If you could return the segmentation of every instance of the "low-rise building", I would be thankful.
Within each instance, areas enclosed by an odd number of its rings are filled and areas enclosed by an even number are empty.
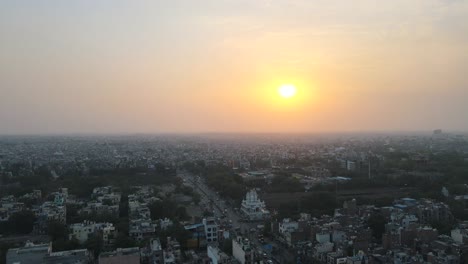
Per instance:
[[[129,227],[129,236],[134,239],[138,241],[141,241],[147,238],[151,238],[155,233],[156,229],[156,224],[155,224],[149,219],[133,219],[135,220],[130,220]]]
[[[228,255],[220,250],[218,247],[210,246],[208,246],[207,249],[207,253],[208,257],[210,260],[210,264],[225,264],[230,263],[230,259]]]
[[[149,260],[151,264],[162,264],[164,263],[164,259],[162,247],[159,238],[157,238],[150,241],[150,256]]]
[[[98,264],[140,264],[140,250],[137,246],[133,248],[119,248],[115,251],[109,252],[105,252],[100,254],[98,260]]]
[[[215,218],[211,218],[213,217],[209,218],[203,219],[203,223],[205,231],[205,235],[207,243],[209,244],[213,244],[217,245],[218,243],[218,225],[216,222]]]
[[[70,225],[69,228],[70,230],[69,239],[73,239],[73,238],[77,239],[80,243],[84,243],[88,240],[90,236],[99,232],[103,240],[104,246],[109,246],[113,244],[117,235],[117,231],[115,227],[112,223],[97,223],[89,221],[85,221],[82,223],[78,223]]]
[[[288,218],[284,218],[282,222],[279,223],[279,233],[284,235],[285,233],[289,233],[297,231],[299,228],[299,223],[296,221],[292,221],[292,220]]]
[[[36,263],[47,264],[86,264],[91,263],[92,259],[90,252],[86,249],[80,249],[76,250],[64,251],[52,252],[52,243],[44,244],[34,244],[28,241],[25,246],[20,248],[13,248],[8,250],[6,257],[6,264],[32,264]]]
[[[233,239],[232,244],[232,253],[234,258],[241,264],[252,263],[253,261],[254,256],[252,248],[250,241],[246,238],[241,238],[243,237],[239,236],[235,239]]]

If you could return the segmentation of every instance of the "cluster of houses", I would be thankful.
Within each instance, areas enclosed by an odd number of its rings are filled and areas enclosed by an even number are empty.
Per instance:
[[[129,218],[129,236],[137,241],[141,241],[154,237],[156,231],[157,223],[151,219],[151,213],[148,205],[153,201],[159,200],[159,198],[153,196],[153,192],[152,188],[148,187],[138,187],[138,189],[135,193],[128,196]]]
[[[281,258],[281,254],[292,254],[299,263],[311,263],[315,262],[331,264],[416,263],[460,264],[464,262],[463,256],[468,252],[468,222],[459,223],[451,230],[450,235],[444,235],[436,228],[438,223],[455,223],[449,207],[443,203],[428,199],[420,199],[404,198],[395,200],[392,206],[378,207],[371,205],[358,205],[355,199],[344,202],[342,208],[335,209],[333,216],[314,217],[304,212],[297,218],[272,219],[267,207],[254,190],[249,191],[241,204],[240,211],[247,220],[261,222],[266,219],[272,224],[269,240],[265,243],[259,231],[252,237],[253,231],[241,233],[216,217],[206,217],[198,222],[180,223],[189,235],[187,241],[177,241],[170,233],[168,237],[159,237],[160,231],[166,230],[177,223],[169,219],[152,220],[149,204],[159,200],[155,195],[152,187],[134,187],[134,192],[128,196],[129,236],[138,242],[139,247],[119,248],[114,247],[119,230],[112,223],[87,221],[68,225],[70,240],[74,239],[83,244],[97,234],[103,242],[103,251],[95,260],[92,253],[85,249],[54,252],[50,243],[34,244],[28,241],[25,246],[9,249],[7,253],[7,263],[94,263],[147,263],[156,264],[201,263],[205,264],[252,263],[282,263],[286,260]],[[67,188],[62,188],[50,195],[47,200],[32,208],[37,220],[35,231],[41,234],[48,221],[57,221],[66,224],[66,207],[68,203],[81,203],[83,213],[90,213],[105,209],[111,214],[121,204],[121,195],[111,187],[99,187],[94,189],[90,202],[80,202],[69,196]],[[15,212],[22,210],[27,206],[11,195],[1,198],[2,222]],[[370,228],[372,219],[377,216],[381,221],[381,233],[377,234]],[[40,192],[36,191],[26,195],[31,199],[40,199]],[[226,252],[226,242],[230,242],[230,252]],[[262,252],[269,252],[268,257],[262,257]]]
[[[300,259],[305,263],[315,261],[332,264],[350,263],[463,263],[462,257],[464,253],[468,253],[468,224],[462,223],[455,229],[451,231],[451,236],[439,234],[438,230],[431,226],[431,223],[451,223],[453,217],[448,206],[443,203],[427,199],[414,200],[409,197],[395,201],[393,206],[380,208],[367,205],[357,207],[356,200],[345,201],[343,207],[335,210],[334,216],[323,216],[319,218],[312,218],[307,214],[302,214],[298,221],[287,218],[272,223],[273,232],[277,238],[278,242],[297,251]],[[376,240],[369,226],[370,216],[378,214],[385,221],[381,240]]]

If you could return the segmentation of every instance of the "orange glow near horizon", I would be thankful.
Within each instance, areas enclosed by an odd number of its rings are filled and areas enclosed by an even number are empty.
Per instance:
[[[242,1],[221,0],[213,1],[159,1],[90,1],[80,5],[68,0],[58,6],[52,4],[30,4],[40,1],[13,1],[0,7],[2,45],[0,50],[0,134],[123,133],[276,132],[411,131],[431,131],[438,127],[454,131],[468,131],[468,116],[466,66],[468,62],[468,1],[429,0],[411,1],[403,0],[374,2],[370,0],[361,0],[358,9],[353,1]],[[295,89],[280,87],[291,84]]]

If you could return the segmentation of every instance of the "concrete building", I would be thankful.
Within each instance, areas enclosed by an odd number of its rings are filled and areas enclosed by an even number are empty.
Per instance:
[[[316,233],[315,237],[317,242],[320,243],[326,243],[331,241],[331,235],[330,231],[326,230],[321,230],[320,232]]]
[[[167,244],[166,248],[163,253],[164,263],[167,264],[179,263],[180,262],[182,258],[181,249],[180,245],[178,241],[170,237],[167,237]]]
[[[82,249],[66,251],[52,252],[52,244],[35,244],[28,242],[24,247],[18,248],[9,249],[7,253],[6,260],[6,264],[31,264],[35,263],[48,264],[86,264],[91,263],[92,259],[90,252],[86,249]]]
[[[43,233],[45,232],[49,223],[53,221],[56,222],[63,223],[61,224],[66,224],[66,206],[58,204],[49,201],[44,203],[43,203],[41,207],[36,211],[38,232]]]
[[[451,230],[451,237],[454,241],[455,242],[459,244],[463,244],[467,242],[468,240],[468,233],[466,229],[462,229],[459,228]]]
[[[87,264],[92,262],[93,261],[93,257],[91,253],[86,249],[76,249],[78,250],[63,251],[50,253],[44,258],[44,262],[42,263],[53,264]]]
[[[173,223],[170,219],[166,218],[162,219],[159,219],[159,225],[160,229],[165,230],[173,225]]]
[[[131,220],[129,224],[129,236],[134,239],[138,241],[142,241],[146,238],[151,238],[155,233],[156,229],[156,225],[149,219],[138,219],[136,220]]]
[[[234,258],[241,264],[246,264],[253,263],[254,258],[253,255],[253,251],[249,240],[245,238],[243,238],[239,236],[235,239],[233,239],[232,244],[232,253]]]
[[[115,251],[102,253],[99,255],[98,264],[140,264],[140,250],[137,246],[133,248],[119,248]]]
[[[88,240],[90,236],[100,231],[103,239],[104,245],[112,245],[115,241],[117,235],[117,231],[115,227],[114,227],[112,223],[97,223],[89,221],[85,221],[82,223],[73,224],[69,226],[70,232],[69,239],[73,239],[73,238],[77,239],[80,243],[84,243]]]
[[[150,245],[150,256],[149,263],[152,264],[163,264],[164,262],[163,257],[163,252],[160,240],[157,238],[155,239],[151,240]]]
[[[203,218],[203,223],[205,231],[205,235],[207,243],[209,244],[213,244],[217,245],[218,243],[218,225],[213,217],[208,218],[204,219]]]
[[[210,260],[210,264],[225,264],[230,263],[230,259],[228,255],[220,250],[218,247],[208,246],[207,249],[207,253],[208,257]]]
[[[284,218],[282,222],[279,223],[279,233],[283,235],[286,233],[289,233],[297,231],[299,228],[299,223],[288,218]]]
[[[52,248],[51,244],[40,244],[36,245],[28,242],[24,247],[18,248],[9,249],[6,256],[6,264],[19,264],[38,263],[42,263],[47,254],[51,252]]]

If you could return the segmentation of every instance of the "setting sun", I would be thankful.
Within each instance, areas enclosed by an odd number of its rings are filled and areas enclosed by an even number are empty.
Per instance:
[[[284,84],[286,85],[281,85],[278,90],[279,95],[284,98],[290,98],[296,95],[297,91],[296,87],[294,85],[290,84]]]

